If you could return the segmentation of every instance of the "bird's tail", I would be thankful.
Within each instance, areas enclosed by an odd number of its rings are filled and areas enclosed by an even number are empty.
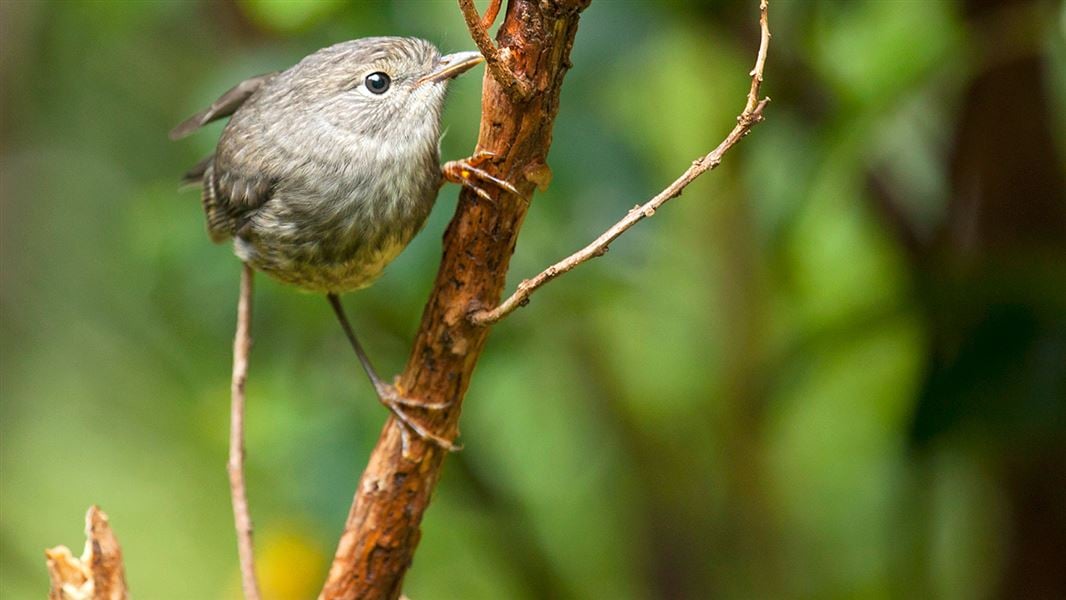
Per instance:
[[[206,171],[214,159],[213,154],[200,161],[183,175],[181,181],[181,186],[183,187],[201,184]]]

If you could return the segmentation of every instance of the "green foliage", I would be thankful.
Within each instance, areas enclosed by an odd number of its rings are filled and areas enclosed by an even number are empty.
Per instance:
[[[1021,519],[1019,473],[1040,472],[1033,456],[1062,444],[1065,339],[1062,244],[998,246],[994,265],[978,253],[916,252],[881,210],[890,197],[919,239],[951,250],[949,234],[974,213],[959,210],[960,182],[956,133],[969,86],[989,69],[987,32],[1041,10],[973,17],[958,2],[846,2],[772,3],[773,44],[766,73],[767,119],[726,160],[654,217],[614,243],[608,255],[553,283],[494,331],[470,388],[462,424],[466,451],[449,458],[406,589],[412,598],[755,598],[1018,597],[1007,575],[1025,547],[1009,533]],[[179,175],[213,147],[217,126],[177,145],[166,140],[167,129],[241,78],[284,66],[318,47],[353,37],[392,34],[424,36],[449,51],[472,47],[454,2],[243,1],[231,3],[3,3],[0,43],[0,259],[0,597],[38,598],[47,584],[41,550],[57,543],[81,546],[80,517],[91,502],[105,507],[124,546],[131,589],[141,599],[236,598],[239,590],[225,470],[229,366],[238,272],[231,250],[208,243],[196,192],[176,190]],[[555,179],[535,198],[509,276],[514,283],[584,244],[719,143],[743,106],[756,42],[754,2],[596,3],[583,15],[549,159]],[[323,300],[258,277],[248,419],[250,495],[268,598],[312,598],[331,554],[357,479],[385,418]],[[447,187],[425,230],[372,288],[346,298],[356,328],[384,373],[402,369],[433,275],[457,191]],[[457,81],[445,113],[444,159],[469,155],[477,136],[480,75]],[[1050,27],[1043,51],[1052,107],[1064,105],[1063,41]],[[1045,119],[1061,135],[1062,110]]]
[[[240,5],[249,19],[262,27],[281,33],[296,33],[339,12],[344,3],[340,0],[317,0],[313,2],[294,2],[290,0],[241,0]]]

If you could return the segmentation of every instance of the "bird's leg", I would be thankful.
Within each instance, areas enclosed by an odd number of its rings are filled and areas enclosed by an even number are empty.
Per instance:
[[[407,454],[407,427],[419,436],[449,451],[457,451],[461,448],[449,440],[428,430],[404,411],[404,407],[414,407],[432,410],[440,410],[448,407],[449,403],[428,403],[403,397],[394,386],[384,382],[378,375],[365,351],[355,335],[337,295],[330,292],[327,297],[359,361],[375,389],[381,403],[387,407],[403,426],[402,430],[404,454]]]
[[[506,181],[492,175],[479,167],[483,164],[496,156],[493,152],[480,151],[468,158],[446,162],[441,168],[443,179],[470,189],[487,202],[494,202],[491,197],[480,184],[489,183],[505,191],[520,197],[522,196],[515,187]]]

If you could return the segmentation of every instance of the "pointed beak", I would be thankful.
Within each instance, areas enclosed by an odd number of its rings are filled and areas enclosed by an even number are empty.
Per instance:
[[[418,80],[418,84],[442,82],[453,78],[465,72],[475,66],[484,61],[484,57],[478,51],[466,51],[446,55],[441,57],[434,70],[425,76]]]

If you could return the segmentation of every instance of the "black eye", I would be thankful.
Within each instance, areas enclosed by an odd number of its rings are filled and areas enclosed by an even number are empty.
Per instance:
[[[391,82],[390,76],[383,72],[374,72],[366,77],[365,81],[365,85],[368,90],[375,94],[382,94],[389,89]]]

